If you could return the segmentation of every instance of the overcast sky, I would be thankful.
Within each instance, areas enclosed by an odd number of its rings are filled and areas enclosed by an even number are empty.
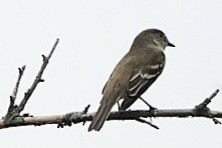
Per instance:
[[[105,83],[116,64],[128,51],[136,35],[147,28],[158,28],[165,32],[171,42],[175,44],[177,48],[166,48],[167,63],[163,73],[156,82],[143,96],[152,105],[160,109],[175,109],[192,108],[202,101],[218,88],[222,90],[222,0],[188,0],[184,1],[180,0],[156,1],[151,0],[105,1],[84,1],[40,0],[36,1],[24,0],[1,0],[0,13],[0,116],[5,116],[9,103],[9,97],[13,90],[18,73],[17,68],[26,65],[26,70],[18,94],[17,103],[21,100],[23,94],[30,86],[42,63],[41,54],[48,54],[56,38],[60,38],[60,42],[43,76],[46,81],[38,86],[28,103],[24,111],[37,116],[41,115],[64,114],[70,112],[83,110],[87,104],[91,104],[90,112],[96,111],[101,97],[101,91]],[[64,147],[104,147],[108,148],[121,147],[150,147],[154,148],[165,147],[175,148],[200,147],[219,147],[222,143],[222,125],[215,125],[212,120],[200,118],[188,118],[182,119],[170,118],[153,119],[153,123],[160,127],[160,130],[156,130],[146,125],[133,121],[107,121],[99,133],[95,132],[87,133],[88,123],[84,126],[80,124],[58,130],[55,125],[50,125],[38,127],[22,127],[0,130],[0,146],[28,148],[51,147],[57,148]],[[209,107],[214,110],[222,111],[222,91],[213,101]],[[143,103],[138,100],[130,109],[148,109]]]

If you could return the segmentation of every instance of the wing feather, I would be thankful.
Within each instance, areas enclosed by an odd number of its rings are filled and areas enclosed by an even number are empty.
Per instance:
[[[151,65],[144,68],[140,70],[135,72],[131,77],[129,84],[129,86],[128,93],[129,97],[133,97],[140,96],[155,80],[161,73],[163,69],[164,65],[161,63],[162,64]]]

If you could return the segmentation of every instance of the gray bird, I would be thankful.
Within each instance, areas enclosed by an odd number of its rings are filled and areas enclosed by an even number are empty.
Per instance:
[[[119,102],[119,100],[123,99],[122,104],[121,102],[120,110],[125,110],[133,104],[151,85],[158,77],[162,72],[164,68],[165,62],[165,56],[164,51],[167,46],[176,47],[171,43],[169,42],[165,34],[161,31],[157,29],[149,29],[140,33],[135,39],[132,45],[130,50],[122,59],[117,65],[109,78],[102,91],[103,96],[101,102],[100,100],[100,105],[87,131],[93,130],[98,131],[101,129],[111,110],[114,105]]]

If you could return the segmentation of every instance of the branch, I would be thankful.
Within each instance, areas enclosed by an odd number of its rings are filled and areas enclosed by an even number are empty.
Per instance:
[[[111,112],[107,120],[107,121],[116,120],[135,120],[150,125],[155,128],[159,128],[151,123],[141,119],[140,118],[162,117],[175,117],[179,118],[196,117],[202,117],[212,119],[217,124],[221,122],[214,118],[222,118],[222,112],[210,110],[210,109],[204,111],[198,112],[196,111],[196,107],[195,107],[191,109],[157,109],[154,111],[145,110],[127,111],[123,111]],[[66,126],[71,126],[72,124],[83,123],[87,122],[92,120],[93,116],[96,113],[87,113],[87,111],[89,107],[87,107],[81,112],[75,112],[69,113],[62,115],[40,116],[38,117],[16,117],[10,125],[5,124],[3,120],[0,120],[0,129],[12,127],[24,126],[28,126],[32,125],[37,126],[49,124],[54,124],[58,125],[59,128]],[[214,96],[209,98],[213,99],[216,95]],[[218,93],[217,89],[215,92],[217,92]]]
[[[212,100],[219,92],[219,89],[216,89],[215,92],[212,93],[210,97],[207,98],[201,103],[195,107],[196,111],[200,111],[207,108],[207,106]]]
[[[66,123],[71,123],[75,124],[84,122],[89,121],[91,121],[94,114],[95,113],[84,114],[81,112],[73,112],[68,114],[60,115],[43,116],[29,117],[16,117],[13,123],[12,121],[10,125],[6,125],[3,120],[0,120],[0,129],[12,127],[25,126],[32,125],[37,126],[49,124],[52,124],[61,125],[57,127],[62,127],[61,124],[62,126],[71,125]],[[176,109],[168,110],[160,109],[162,110],[157,110],[156,113],[152,112],[148,110],[125,111],[118,112],[111,112],[107,120],[107,121],[116,120],[134,120],[137,118],[164,117],[176,117],[180,118],[193,117],[204,117],[209,118],[209,115],[211,115],[211,117],[216,118],[222,118],[222,112],[214,111],[209,111],[208,115],[204,114],[200,114],[196,115],[194,114],[193,109]]]
[[[18,107],[20,112],[23,110],[27,102],[37,86],[39,82],[44,82],[43,78],[42,80],[42,75],[47,65],[48,64],[51,57],[55,49],[59,42],[59,39],[57,39],[48,56],[47,57],[44,55],[42,55],[43,59],[43,63],[40,69],[40,70],[37,75],[32,85],[25,94],[23,99],[19,105]]]
[[[156,129],[159,129],[159,127],[155,125],[150,122],[140,118],[135,119],[136,121],[147,124]]]
[[[18,111],[16,110],[17,106],[15,105],[14,105],[16,97],[17,97],[17,94],[20,82],[24,72],[25,68],[25,66],[21,67],[23,68],[18,68],[19,72],[18,78],[14,89],[13,88],[13,92],[11,96],[10,97],[10,102],[7,113],[5,116],[5,122],[7,122],[7,123],[16,116],[18,115]]]
[[[27,103],[27,102],[37,86],[39,82],[43,82],[42,75],[53,53],[56,47],[59,42],[59,39],[57,39],[48,56],[47,57],[43,55],[42,54],[43,60],[43,62],[39,72],[38,73],[33,83],[26,93],[25,94],[22,100],[19,105],[14,105],[15,101],[19,86],[21,78],[24,72],[25,68],[25,66],[24,66],[21,68],[19,68],[19,74],[18,79],[16,83],[16,85],[11,96],[10,97],[10,105],[9,105],[7,113],[4,118],[4,122],[7,126],[9,124],[10,126],[10,122],[14,120],[14,118],[18,117],[25,107],[25,106]]]

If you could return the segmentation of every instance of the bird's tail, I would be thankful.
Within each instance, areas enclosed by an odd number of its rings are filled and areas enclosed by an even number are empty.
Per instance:
[[[113,105],[112,104],[102,103],[101,104],[96,113],[88,129],[88,131],[93,131],[91,130],[99,131],[102,127],[110,112],[110,109],[111,111]]]

